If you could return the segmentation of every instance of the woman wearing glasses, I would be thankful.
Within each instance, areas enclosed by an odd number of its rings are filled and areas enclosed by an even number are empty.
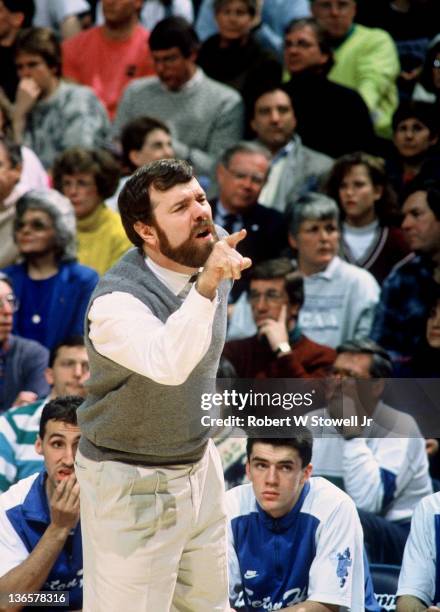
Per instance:
[[[51,349],[67,336],[83,333],[83,320],[88,301],[98,279],[97,272],[76,262],[75,217],[73,208],[68,199],[53,190],[32,190],[19,199],[16,206],[16,218],[14,228],[14,236],[22,261],[5,269],[4,272],[11,278],[20,306],[14,317],[14,333],[37,341]]]

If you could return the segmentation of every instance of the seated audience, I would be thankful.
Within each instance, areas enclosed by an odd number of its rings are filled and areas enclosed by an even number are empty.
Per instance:
[[[391,119],[398,102],[396,82],[400,68],[397,50],[391,36],[382,29],[370,28],[354,23],[356,12],[356,0],[311,0],[312,14],[329,38],[334,52],[334,65],[329,74],[329,79],[344,86],[352,88],[360,94],[369,108],[377,134],[386,137],[391,136]]]
[[[119,194],[130,176],[136,169],[152,161],[162,159],[175,157],[172,143],[171,132],[167,125],[161,121],[148,116],[144,116],[133,120],[124,126],[121,136],[122,158],[122,165],[128,174],[120,179],[116,192],[111,197],[106,199],[106,202],[112,209],[117,210],[117,202]]]
[[[15,313],[13,332],[36,341],[51,349],[68,335],[83,333],[85,311],[92,292],[98,280],[98,276],[95,271],[76,262],[76,231],[74,210],[68,199],[54,190],[38,191],[29,192],[18,201],[14,236],[23,262],[10,266],[4,270],[11,278],[15,293],[20,303],[20,309]]]
[[[44,378],[44,372],[48,362],[48,350],[36,342],[12,335],[13,317],[19,306],[17,298],[15,297],[11,281],[4,273],[0,272],[0,413],[13,405],[20,406],[34,401],[48,392],[48,385]]]
[[[367,552],[370,562],[396,564],[400,565],[414,507],[422,497],[432,492],[432,487],[425,448],[425,442],[413,418],[384,404],[381,399],[386,379],[392,376],[392,364],[386,352],[373,342],[366,340],[346,342],[337,348],[338,355],[332,369],[333,383],[328,385],[328,408],[320,411],[320,416],[339,418],[357,416],[357,425],[325,428],[325,433],[315,440],[313,458],[314,473],[331,479],[350,495],[356,504],[363,528]],[[365,424],[366,418],[371,418],[372,422]]]
[[[52,400],[46,405],[42,413],[38,437],[34,448],[44,457],[44,470],[20,481],[0,496],[0,593],[35,593],[39,590],[56,594],[67,590],[69,597],[69,609],[82,609],[82,591],[83,569],[81,533],[79,520],[80,512],[79,485],[76,480],[74,469],[74,461],[80,437],[80,431],[77,424],[76,411],[83,399],[74,395]],[[20,610],[24,607],[18,600],[14,610]]]
[[[257,11],[253,22],[254,34],[257,41],[265,48],[276,54],[281,61],[282,59],[282,41],[285,29],[292,20],[310,16],[309,0],[259,0],[257,3]],[[217,33],[218,27],[215,19],[214,4],[214,0],[201,0],[201,4],[199,9],[195,26],[198,36],[203,41]]]
[[[437,612],[440,608],[440,552],[439,548],[440,502],[440,492],[423,498],[416,508],[413,515],[410,533],[406,544],[397,592],[397,612],[420,612],[424,611]]]
[[[433,295],[427,304],[428,310],[428,315],[426,323],[426,331],[419,344],[415,349],[409,365],[409,370],[408,375],[415,378],[440,378],[440,297]]]
[[[64,77],[92,88],[105,107],[111,119],[115,116],[117,105],[125,88],[132,79],[154,74],[151,57],[148,48],[149,32],[139,24],[139,11],[143,3],[142,0],[125,0],[119,3],[112,0],[103,0],[104,23],[81,32],[63,43],[63,73]]]
[[[422,170],[427,163],[439,164],[440,156],[435,146],[438,141],[440,123],[438,119],[436,109],[433,105],[422,102],[403,102],[393,116],[393,149],[387,159],[386,164],[386,172],[393,187],[401,199],[405,191],[405,188]]]
[[[90,4],[85,0],[35,0],[35,14],[33,20],[33,25],[37,27],[47,27],[52,29],[59,38],[66,39],[73,36],[81,31],[81,22],[80,18],[82,14],[90,12]]]
[[[20,81],[18,86],[13,116],[14,134],[17,141],[31,147],[46,168],[51,168],[56,155],[67,148],[75,146],[104,146],[108,140],[110,132],[110,126],[105,109],[93,92],[88,88],[61,80],[61,48],[53,32],[44,28],[32,28],[20,32],[16,42],[16,66]]]
[[[293,202],[306,192],[316,190],[324,177],[332,165],[332,160],[327,156],[303,145],[296,131],[297,122],[290,98],[285,91],[279,88],[273,88],[263,93],[255,100],[251,125],[257,136],[257,140],[268,148],[273,156],[270,173],[260,198],[260,202],[266,206],[284,212],[289,204]]]
[[[304,334],[311,340],[334,348],[349,339],[368,337],[379,296],[379,287],[375,279],[369,272],[342,260],[337,254],[339,250],[339,211],[336,203],[325,195],[311,193],[299,200],[292,208],[290,215],[288,240],[297,257],[298,268],[304,276],[304,303],[299,314],[299,325]],[[250,310],[245,298],[241,298],[234,307],[227,338],[232,339],[250,336],[257,332]]]
[[[45,398],[25,406],[12,408],[0,416],[0,492],[6,491],[11,485],[36,472],[41,470],[43,458],[36,451],[34,445],[37,437],[41,415],[44,407],[48,401],[64,395],[74,395],[85,397],[86,391],[84,384],[89,376],[89,367],[87,354],[82,336],[72,336],[65,339],[51,351],[48,366],[44,373],[44,378],[50,387]]]
[[[326,193],[339,203],[342,218],[341,235],[341,249],[344,259],[369,271],[380,285],[391,271],[410,251],[401,229],[395,226],[398,222],[396,195],[390,187],[384,169],[383,161],[363,153],[354,153],[340,158],[334,165],[326,185]]]
[[[269,209],[259,203],[259,196],[268,174],[270,161],[270,152],[258,143],[240,142],[224,151],[217,168],[218,199],[210,200],[214,222],[231,233],[246,229],[247,235],[238,246],[238,250],[243,256],[251,258],[254,264],[280,255],[287,246],[287,235],[284,218],[280,212]],[[231,298],[234,302],[248,284],[248,274],[244,272],[241,278],[235,282],[231,292]]]
[[[18,34],[22,28],[28,27],[32,24],[32,20],[34,13],[34,2],[31,0],[1,0],[0,7],[1,7],[2,27],[0,31],[0,88],[6,95],[10,101],[14,101],[18,82],[18,78],[15,66],[15,44]]]
[[[420,74],[416,85],[413,92],[413,100],[435,104],[439,109],[440,101],[440,34],[437,34],[429,44],[422,70]]]
[[[370,336],[392,355],[395,367],[395,374],[410,361],[416,348],[425,334],[425,324],[432,299],[440,295],[440,189],[437,183],[414,180],[410,187],[403,206],[403,221],[402,225],[409,247],[414,251],[414,255],[402,263],[385,279]]]
[[[298,133],[306,146],[333,157],[338,157],[347,153],[362,150],[372,150],[374,146],[374,132],[368,108],[359,94],[355,91],[329,80],[327,76],[334,62],[331,47],[324,33],[313,18],[290,22],[284,37],[284,59],[286,68],[290,74],[290,81],[283,86],[291,98],[298,123]]]
[[[170,126],[173,136],[173,146],[177,157],[190,161],[198,173],[207,176],[214,170],[215,161],[224,149],[238,141],[242,137],[243,123],[243,106],[240,95],[234,90],[207,77],[196,64],[198,41],[194,30],[183,18],[170,17],[157,24],[150,36],[149,43],[157,76],[138,79],[129,84],[125,91],[119,106],[114,127],[115,135],[120,136],[121,130],[129,121],[144,115],[147,109],[149,115],[165,122]]]
[[[229,564],[230,602],[233,610],[252,609],[265,605],[266,609],[309,610],[332,611],[343,609],[362,611],[369,607],[364,600],[364,571],[362,530],[354,504],[347,495],[322,478],[311,478],[312,437],[308,431],[293,438],[249,438],[247,442],[247,455],[246,472],[251,483],[236,487],[226,492],[226,506],[229,523]]]
[[[118,213],[108,208],[103,200],[113,194],[118,184],[119,178],[119,167],[110,154],[103,150],[95,149],[85,149],[77,147],[67,150],[56,159],[53,169],[54,183],[56,188],[70,200],[75,211],[76,219],[78,250],[77,255],[79,263],[94,269],[100,274],[104,274],[132,245],[127,238]]]
[[[298,322],[299,313],[304,300],[304,282],[302,276],[289,259],[273,259],[261,263],[252,268],[248,299],[251,305],[253,318],[258,331],[256,335],[248,338],[227,342],[223,352],[223,359],[231,364],[236,376],[242,378],[314,378],[325,376],[336,355],[334,350],[312,341],[303,334]]]
[[[282,75],[282,65],[272,53],[263,48],[253,35],[252,27],[256,12],[257,0],[214,0],[214,10],[219,32],[206,40],[201,46],[198,56],[197,63],[208,76],[238,90],[241,94],[248,112],[257,91],[261,89],[262,83],[280,83]]]

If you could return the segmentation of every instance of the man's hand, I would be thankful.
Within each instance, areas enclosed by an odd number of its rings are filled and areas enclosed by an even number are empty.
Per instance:
[[[33,78],[22,78],[19,83],[17,89],[14,113],[20,117],[26,116],[36,103],[41,93],[41,89],[37,84]]]
[[[220,282],[226,279],[231,279],[238,280],[241,276],[242,271],[248,268],[252,265],[252,261],[248,258],[242,256],[236,249],[237,244],[246,237],[246,230],[243,229],[238,232],[232,234],[218,241],[214,246],[196,283],[197,291],[203,296],[211,300],[214,298],[217,289]]]
[[[73,472],[69,477],[60,481],[54,491],[50,501],[51,519],[51,525],[61,530],[68,530],[68,532],[75,528],[78,522],[80,514],[80,506],[79,485]]]
[[[287,305],[283,305],[277,320],[271,319],[266,319],[262,321],[258,328],[258,332],[259,336],[266,336],[272,351],[275,351],[281,343],[285,342],[289,343],[289,339],[287,327],[288,319]]]
[[[17,407],[27,405],[34,402],[38,399],[38,395],[34,392],[30,391],[21,391],[17,396],[12,404],[13,407]]]

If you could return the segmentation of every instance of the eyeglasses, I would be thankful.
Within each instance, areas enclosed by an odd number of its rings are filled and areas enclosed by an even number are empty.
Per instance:
[[[266,302],[271,303],[278,303],[286,299],[286,293],[281,293],[275,290],[269,290],[265,292],[261,292],[250,290],[248,296],[248,300],[251,304],[255,304],[259,302],[263,298]]]
[[[265,183],[266,177],[265,175],[259,175],[231,169],[227,168],[225,169],[232,175],[234,179],[239,180],[243,180],[249,178],[253,184],[257,186],[261,186]]]
[[[43,231],[47,230],[52,229],[53,226],[46,223],[40,219],[33,219],[29,221],[19,220],[15,221],[14,227],[16,232],[23,230],[27,225],[31,230],[36,231]]]
[[[353,1],[351,0],[340,0],[336,2],[332,2],[325,0],[321,1],[319,0],[315,0],[315,6],[326,12],[336,9],[340,12],[346,12],[352,7]]]
[[[19,306],[19,302],[15,295],[11,293],[12,294],[7,294],[6,296],[0,297],[0,310],[1,310],[7,305],[9,305],[13,313],[17,311]]]

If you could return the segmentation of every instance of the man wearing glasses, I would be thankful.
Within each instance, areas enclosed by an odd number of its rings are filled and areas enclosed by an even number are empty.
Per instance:
[[[246,238],[238,245],[238,250],[243,256],[250,257],[255,264],[278,256],[287,247],[287,234],[282,214],[274,210],[270,210],[259,203],[259,197],[266,180],[269,170],[271,155],[269,151],[259,143],[240,142],[225,151],[217,167],[218,199],[212,202],[213,215],[215,222],[231,234],[244,228],[247,232]],[[246,287],[248,282],[246,273],[241,279],[235,283],[231,293],[232,301],[235,301]]]
[[[400,69],[396,47],[390,35],[386,32],[377,28],[370,28],[354,23],[356,12],[356,0],[312,0],[311,6],[313,16],[332,42],[335,63],[328,76],[330,80],[355,90],[362,96],[370,111],[377,135],[391,137],[391,118],[398,102],[396,82]]]
[[[14,294],[11,281],[4,273],[0,273],[0,413],[13,405],[23,405],[35,401],[38,397],[43,396],[48,392],[48,385],[44,377],[44,371],[47,365],[49,355],[47,349],[37,342],[16,336],[11,334],[14,314],[18,307],[18,302]]]
[[[243,378],[315,378],[325,376],[336,355],[333,349],[316,343],[303,335],[297,322],[300,309],[304,300],[304,282],[301,274],[293,263],[287,259],[280,258],[263,262],[252,269],[248,298],[258,333],[248,338],[228,342],[225,346],[223,356],[233,367],[237,376]]]
[[[356,503],[364,531],[365,542],[370,562],[381,563],[401,564],[405,542],[409,532],[411,516],[418,501],[432,492],[424,440],[413,418],[386,405],[382,400],[385,379],[392,376],[392,364],[388,354],[372,340],[353,340],[339,346],[327,390],[327,409],[311,412],[309,418],[320,416],[333,419],[334,425],[325,426],[320,437],[314,428],[315,440],[313,455],[314,474],[326,477],[348,493]],[[337,419],[343,419],[344,423],[337,426]],[[368,426],[361,427],[367,420]]]

